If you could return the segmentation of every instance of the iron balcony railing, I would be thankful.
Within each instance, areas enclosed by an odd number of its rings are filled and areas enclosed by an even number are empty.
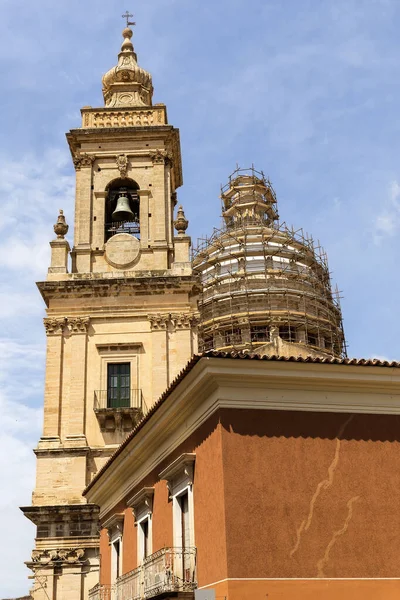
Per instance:
[[[111,586],[97,585],[89,591],[89,600],[150,600],[167,593],[182,592],[190,592],[197,588],[196,573],[196,548],[178,548],[164,548],[146,558],[139,567],[117,579],[116,583]]]
[[[108,239],[115,235],[119,233],[127,233],[136,237],[140,240],[140,223],[133,221],[123,221],[117,222],[106,223],[105,227],[106,235],[106,239]]]
[[[144,598],[149,599],[167,592],[183,591],[192,591],[197,587],[196,576],[196,548],[164,548],[148,557],[143,563],[144,579]]]
[[[141,389],[134,389],[124,388],[120,389],[116,388],[111,388],[107,390],[98,390],[94,392],[94,410],[126,408],[136,409],[144,414],[146,413],[146,408]]]

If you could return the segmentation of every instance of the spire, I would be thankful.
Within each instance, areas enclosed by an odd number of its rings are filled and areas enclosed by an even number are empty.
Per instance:
[[[120,52],[118,56],[118,64],[107,72],[103,77],[103,94],[106,107],[145,106],[151,106],[153,90],[151,74],[137,65],[137,57],[131,39],[134,31],[129,27],[136,24],[128,19],[134,15],[128,13],[122,16],[127,19],[127,26],[122,31],[123,41]]]

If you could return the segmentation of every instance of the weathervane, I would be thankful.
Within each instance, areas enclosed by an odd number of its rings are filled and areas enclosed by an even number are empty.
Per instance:
[[[135,26],[136,24],[135,22],[131,22],[130,23],[129,18],[133,18],[131,17],[135,16],[127,11],[126,12],[123,16],[122,14],[122,18],[126,18],[127,23],[127,27],[131,26]]]

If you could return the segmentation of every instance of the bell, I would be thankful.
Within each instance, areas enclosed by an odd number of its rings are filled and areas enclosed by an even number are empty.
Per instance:
[[[126,192],[122,192],[117,201],[116,207],[112,215],[112,221],[133,221],[135,217],[133,212],[131,211],[128,197],[126,196]]]

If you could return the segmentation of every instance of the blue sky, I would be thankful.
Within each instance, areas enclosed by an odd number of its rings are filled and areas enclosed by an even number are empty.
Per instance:
[[[45,343],[42,321],[44,307],[34,282],[45,278],[49,260],[48,246],[59,207],[63,208],[71,225],[73,218],[74,172],[63,134],[81,123],[79,110],[83,105],[102,106],[101,75],[115,64],[121,41],[122,14],[129,7],[137,22],[134,39],[140,65],[152,72],[156,102],[167,103],[169,122],[180,128],[185,182],[178,195],[190,221],[189,232],[194,240],[220,223],[219,190],[237,164],[245,168],[253,163],[270,177],[277,194],[281,219],[314,235],[326,249],[334,280],[343,292],[342,310],[350,356],[399,358],[400,323],[396,316],[400,287],[398,272],[400,216],[400,93],[398,32],[400,28],[400,4],[395,0],[177,0],[154,0],[130,6],[123,0],[50,1],[2,0],[0,4],[0,70],[2,74],[0,168],[1,217],[0,222],[0,407],[3,415],[0,433],[2,495],[0,499],[4,543],[0,550],[0,597],[24,594],[29,585],[23,561],[29,559],[34,529],[16,508],[29,502],[34,480],[34,457],[31,450],[40,435]]]

